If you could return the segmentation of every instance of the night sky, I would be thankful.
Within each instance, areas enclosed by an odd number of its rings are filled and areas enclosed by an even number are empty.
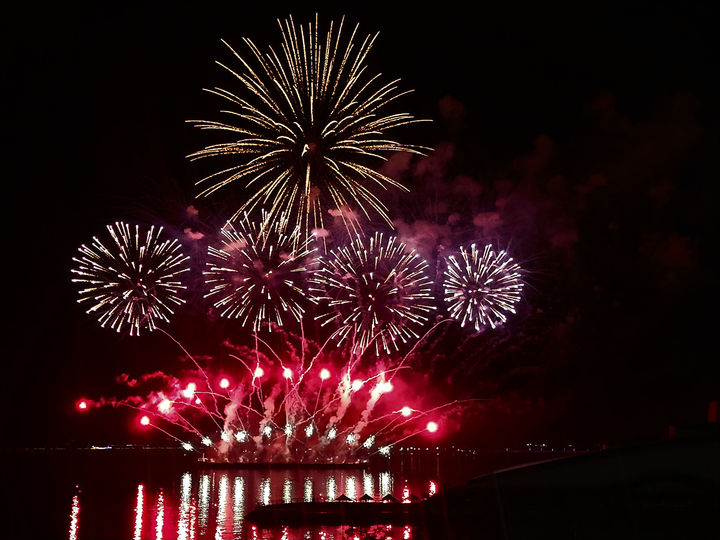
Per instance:
[[[196,202],[194,184],[208,165],[192,164],[184,157],[209,141],[185,120],[215,117],[220,104],[201,89],[228,81],[214,59],[230,59],[219,39],[238,45],[244,35],[263,45],[280,41],[275,19],[291,14],[304,23],[318,10],[323,23],[344,13],[368,32],[381,31],[367,64],[387,80],[398,77],[415,93],[403,99],[401,109],[434,121],[400,133],[401,140],[436,148],[426,159],[392,158],[384,170],[407,183],[414,197],[395,194],[388,199],[401,238],[429,256],[466,242],[487,240],[509,249],[526,270],[526,296],[517,317],[501,330],[476,337],[451,329],[420,362],[425,378],[440,391],[489,397],[488,405],[465,421],[457,441],[501,446],[528,440],[619,444],[666,435],[668,425],[703,423],[709,401],[720,399],[717,341],[716,212],[720,150],[718,135],[718,69],[709,7],[651,3],[621,7],[497,6],[479,3],[471,14],[463,3],[450,1],[426,10],[394,3],[330,5],[228,2],[180,7],[170,3],[145,8],[97,6],[89,10],[63,5],[46,10],[29,3],[3,21],[3,115],[4,255],[4,441],[11,446],[138,440],[121,414],[110,411],[79,418],[73,408],[76,397],[113,393],[115,375],[165,368],[178,354],[158,335],[134,339],[101,329],[77,304],[69,273],[76,248],[116,219],[166,225],[193,248],[186,232],[209,232],[226,209],[221,197]],[[171,326],[199,350],[212,332],[196,323],[198,306],[183,309]],[[185,209],[196,205],[204,222],[193,221]],[[451,212],[460,216],[461,227],[447,225]]]

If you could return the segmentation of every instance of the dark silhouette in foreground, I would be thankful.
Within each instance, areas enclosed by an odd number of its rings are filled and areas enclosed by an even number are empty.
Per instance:
[[[409,503],[365,502],[314,502],[258,507],[247,515],[247,521],[266,527],[277,525],[345,525],[365,527],[378,524],[413,525],[419,538],[440,539],[591,539],[606,540],[618,538],[689,539],[720,538],[720,432],[717,424],[710,424],[688,436],[646,446],[609,450],[567,458],[562,458],[498,471],[476,478],[464,486],[449,489],[423,501]]]

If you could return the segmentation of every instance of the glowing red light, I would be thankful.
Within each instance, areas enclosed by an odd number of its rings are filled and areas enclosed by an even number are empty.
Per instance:
[[[428,422],[426,427],[428,432],[433,433],[437,431],[439,426],[438,425],[436,422],[431,421],[429,422]]]
[[[256,378],[260,378],[264,376],[264,370],[259,366],[257,366],[254,372],[254,377]]]
[[[320,377],[323,381],[328,379],[331,375],[329,370],[324,368],[320,371]]]
[[[189,399],[193,397],[197,388],[196,384],[192,382],[190,382],[182,393],[184,397]]]
[[[401,411],[402,416],[407,417],[408,417],[412,414],[412,410],[410,407],[406,406],[405,406],[401,409],[400,413]]]
[[[82,399],[76,402],[76,407],[78,411],[83,412],[88,410],[88,404],[86,400]]]
[[[219,386],[224,389],[226,389],[230,386],[230,382],[229,379],[225,378],[222,378],[219,383]]]
[[[167,399],[163,399],[158,405],[158,410],[161,412],[165,413],[169,412],[172,406],[172,402],[171,401]]]
[[[147,426],[150,424],[150,420],[148,416],[142,416],[139,421],[142,426]]]

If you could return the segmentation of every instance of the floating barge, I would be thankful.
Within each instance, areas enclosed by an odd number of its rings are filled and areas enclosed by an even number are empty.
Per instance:
[[[317,502],[313,501],[281,504],[271,504],[257,507],[244,517],[247,521],[261,527],[271,527],[281,525],[294,527],[306,525],[321,525],[338,526],[342,525],[357,526],[384,525],[417,525],[423,521],[423,502],[412,502],[408,503],[394,502]]]

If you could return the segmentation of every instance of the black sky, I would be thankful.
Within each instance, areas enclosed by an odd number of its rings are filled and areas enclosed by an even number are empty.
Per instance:
[[[477,438],[553,437],[567,441],[579,435],[592,442],[661,435],[667,424],[703,422],[708,400],[718,400],[716,338],[716,213],[718,168],[718,68],[709,6],[650,2],[611,7],[605,4],[567,6],[477,4],[472,14],[462,2],[440,2],[429,8],[403,3],[294,4],[226,2],[179,7],[171,3],[143,7],[99,5],[87,10],[65,5],[44,9],[28,4],[3,21],[3,183],[7,208],[4,217],[5,332],[4,345],[6,432],[16,434],[11,444],[59,443],[87,438],[88,427],[72,414],[75,397],[111,388],[115,374],[147,368],[162,347],[154,335],[143,344],[103,331],[76,305],[69,272],[75,249],[110,222],[121,219],[168,223],[181,230],[200,170],[183,157],[207,142],[184,120],[211,117],[219,104],[200,90],[226,80],[213,60],[228,57],[219,39],[238,44],[244,35],[263,45],[279,41],[275,18],[291,14],[304,22],[317,10],[325,22],[344,13],[367,31],[381,31],[369,66],[415,90],[403,108],[435,122],[413,134],[413,142],[452,149],[435,174],[423,176],[414,169],[401,171],[422,194],[466,177],[484,190],[471,209],[473,213],[494,211],[503,200],[497,237],[516,246],[529,271],[529,297],[520,320],[498,339],[471,342],[477,361],[445,359],[430,370],[441,384],[474,386],[485,395],[501,396],[499,409],[477,418]],[[467,378],[459,384],[458,364]],[[403,214],[405,221],[425,218]]]

